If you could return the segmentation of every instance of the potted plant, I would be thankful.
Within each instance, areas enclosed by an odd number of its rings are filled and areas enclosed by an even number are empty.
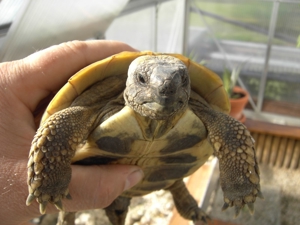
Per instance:
[[[249,93],[244,89],[236,85],[240,72],[241,67],[239,66],[233,69],[231,73],[228,69],[224,69],[223,78],[224,87],[228,94],[230,99],[231,108],[230,115],[241,122],[244,123],[246,119],[245,115],[243,114],[243,110],[245,107],[248,101],[249,97]]]

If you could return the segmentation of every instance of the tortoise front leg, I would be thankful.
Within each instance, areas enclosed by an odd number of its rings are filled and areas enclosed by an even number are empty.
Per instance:
[[[253,204],[257,197],[263,198],[260,188],[260,183],[259,170],[255,153],[254,140],[247,129],[243,124],[231,117],[223,113],[215,111],[202,103],[191,100],[191,106],[195,114],[202,120],[208,131],[208,137],[214,149],[214,154],[219,159],[220,175],[220,181],[221,187],[224,193],[224,204],[222,209],[224,210],[231,206],[235,206],[235,216],[238,216],[241,208],[246,204],[247,204],[252,214],[254,210]]]
[[[26,203],[29,206],[35,198],[40,206],[40,211],[43,215],[46,210],[46,206],[48,202],[53,203],[59,210],[63,210],[61,199],[66,198],[70,198],[68,188],[71,178],[71,160],[75,153],[76,146],[81,143],[86,138],[93,128],[96,117],[94,112],[95,108],[87,107],[76,106],[67,108],[52,115],[41,125],[33,139],[29,155],[28,170],[28,177],[27,181],[29,190],[29,194]]]
[[[172,195],[175,206],[180,215],[184,218],[188,220],[192,220],[195,224],[199,221],[203,221],[206,225],[208,220],[210,219],[208,215],[200,208],[199,209],[198,204],[197,202],[189,192],[186,187],[183,181],[181,180],[177,180],[173,185],[166,189],[170,191]]]

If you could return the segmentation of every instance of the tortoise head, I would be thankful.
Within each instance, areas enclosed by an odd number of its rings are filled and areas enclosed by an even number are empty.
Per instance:
[[[156,120],[163,120],[185,109],[188,103],[190,92],[190,81],[187,69],[184,63],[180,60],[174,57],[166,55],[160,55],[156,56],[152,55],[145,55],[137,58],[129,65],[128,76],[124,93],[126,104],[141,115]]]

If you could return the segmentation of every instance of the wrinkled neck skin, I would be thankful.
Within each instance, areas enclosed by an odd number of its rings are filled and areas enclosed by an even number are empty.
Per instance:
[[[124,93],[125,105],[130,107],[135,113],[135,116],[143,132],[147,136],[144,138],[148,139],[156,139],[160,137],[166,133],[175,126],[175,125],[182,116],[187,108],[187,103],[182,103],[178,108],[178,104],[175,103],[176,107],[170,107],[166,109],[158,103],[151,103],[156,108],[151,109],[142,105],[134,104],[137,101],[128,99],[133,98],[128,95],[129,89],[125,89]],[[148,93],[142,92],[143,95]],[[187,98],[187,96],[184,97]]]
[[[133,110],[135,114],[135,117],[140,126],[141,130],[142,130],[144,135],[145,135],[145,139],[150,140],[158,139],[161,137],[173,128],[177,123],[186,111],[187,107],[188,106],[186,106],[172,115],[170,115],[164,119],[154,119],[147,116],[144,116],[137,112],[137,111]],[[131,109],[130,105],[128,105]]]

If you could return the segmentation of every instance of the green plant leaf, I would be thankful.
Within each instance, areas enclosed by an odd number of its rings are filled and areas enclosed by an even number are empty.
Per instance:
[[[223,80],[223,84],[225,89],[229,96],[230,97],[232,93],[232,89],[231,85],[232,87],[231,79],[231,75],[230,71],[226,68],[225,68],[222,76]]]

